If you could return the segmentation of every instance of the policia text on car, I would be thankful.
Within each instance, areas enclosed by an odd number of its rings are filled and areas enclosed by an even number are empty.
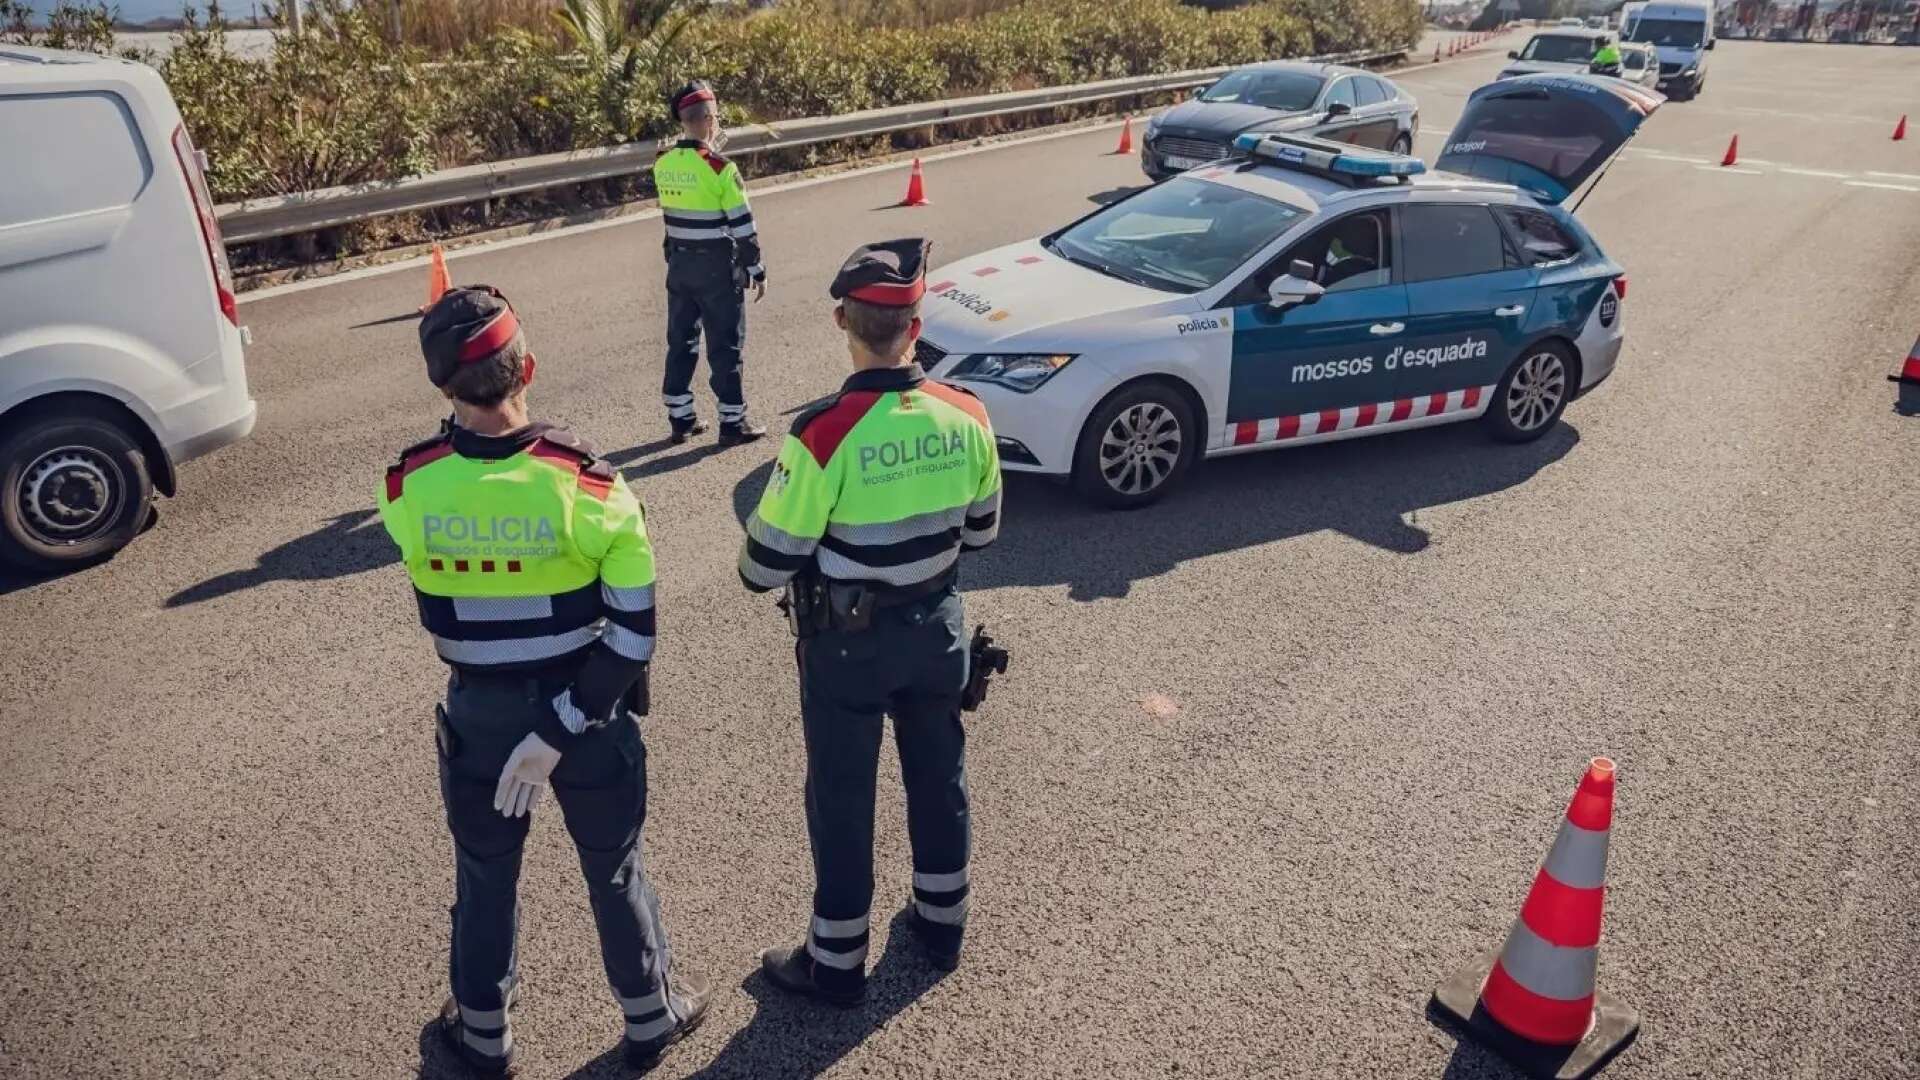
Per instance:
[[[761,959],[768,980],[788,990],[850,1005],[864,998],[872,895],[875,782],[885,715],[893,715],[906,792],[913,863],[912,903],[901,915],[938,966],[957,966],[969,901],[970,824],[960,704],[969,684],[969,654],[955,581],[960,551],[990,544],[998,532],[1002,477],[987,413],[972,393],[929,379],[913,361],[928,244],[916,239],[862,247],[842,266],[830,289],[856,371],[838,393],[796,418],[748,527],[739,565],[744,584],[757,592],[788,586],[785,604],[795,632],[806,754],[806,810],[816,876],[811,922],[803,946],[769,949]]]
[[[528,420],[524,394],[536,367],[512,308],[496,290],[481,286],[451,290],[426,313],[419,330],[429,378],[452,402],[454,414],[437,435],[404,451],[386,475],[378,509],[412,579],[421,620],[451,671],[438,725],[440,787],[457,857],[457,891],[452,913],[450,996],[438,1029],[462,1060],[482,1074],[503,1075],[512,1065],[518,877],[531,809],[550,783],[582,862],[612,994],[625,1018],[623,1053],[638,1066],[649,1062],[703,1019],[711,993],[704,977],[675,970],[657,899],[644,874],[640,837],[646,802],[645,754],[637,721],[646,711],[646,673],[655,638],[654,561],[640,506],[618,474],[568,431]]]
[[[697,79],[669,96],[669,106],[684,127],[684,137],[657,159],[652,170],[665,229],[668,345],[663,382],[663,402],[668,412],[672,441],[678,443],[704,431],[690,388],[704,329],[710,377],[720,419],[719,441],[725,446],[760,438],[766,430],[748,419],[741,369],[746,322],[743,295],[750,284],[757,300],[765,293],[766,272],[762,263],[757,231],[738,167],[720,155],[716,146],[722,131],[713,91]]]

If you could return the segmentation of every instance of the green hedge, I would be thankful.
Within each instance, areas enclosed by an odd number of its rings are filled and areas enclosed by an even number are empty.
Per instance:
[[[219,30],[190,30],[179,48],[159,62],[197,142],[210,154],[215,195],[223,200],[406,176],[439,167],[657,137],[671,129],[660,93],[694,74],[713,81],[734,120],[824,115],[922,100],[1309,54],[1407,46],[1417,39],[1422,23],[1417,0],[1268,0],[1217,14],[1169,0],[1029,0],[1008,10],[924,29],[871,29],[850,24],[804,2],[753,15],[704,15],[646,70],[596,69],[521,31],[506,30],[454,57],[437,60],[384,42],[378,22],[355,6],[333,6],[303,40],[281,36],[269,58],[248,61],[228,53]]]

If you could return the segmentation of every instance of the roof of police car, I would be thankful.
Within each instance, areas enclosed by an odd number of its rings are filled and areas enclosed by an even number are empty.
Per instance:
[[[1328,206],[1369,196],[1393,196],[1410,191],[1469,191],[1490,196],[1517,196],[1520,190],[1510,185],[1452,173],[1428,171],[1397,182],[1353,185],[1313,172],[1278,164],[1243,161],[1225,162],[1197,169],[1185,175],[1203,181],[1225,185],[1292,205],[1311,213]]]

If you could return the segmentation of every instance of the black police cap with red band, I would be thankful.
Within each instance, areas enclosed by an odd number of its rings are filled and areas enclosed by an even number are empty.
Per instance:
[[[482,361],[494,356],[520,337],[520,326],[511,305],[499,291],[491,286],[479,285],[450,289],[423,316],[419,329],[420,344],[427,364],[429,379],[437,386],[444,386],[463,365]]]
[[[859,247],[846,261],[830,286],[830,295],[835,301],[850,298],[881,306],[904,307],[918,302],[925,293],[926,260],[932,244],[923,238],[907,238]]]
[[[709,85],[701,80],[694,80],[677,90],[669,96],[668,103],[673,114],[677,119],[685,107],[702,102],[710,102],[715,100],[715,94]]]

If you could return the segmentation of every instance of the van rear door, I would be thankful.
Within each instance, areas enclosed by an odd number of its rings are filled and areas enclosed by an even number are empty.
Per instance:
[[[1437,161],[1438,169],[1515,185],[1547,202],[1559,204],[1613,157],[1644,121],[1665,99],[1658,94],[1615,78],[1579,74],[1540,74],[1520,76],[1489,84],[1473,92]]]

